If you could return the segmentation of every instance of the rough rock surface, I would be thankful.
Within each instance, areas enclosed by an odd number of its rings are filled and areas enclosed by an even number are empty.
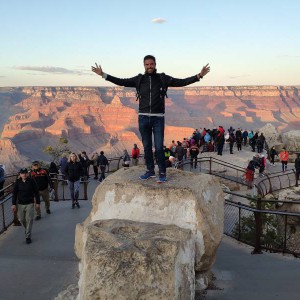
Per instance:
[[[283,143],[285,143],[287,150],[296,151],[300,151],[300,130],[293,130],[282,134]]]
[[[269,146],[270,147],[281,144],[282,143],[281,138],[281,136],[275,126],[269,123],[266,124],[266,125],[259,129],[259,133],[263,133]]]
[[[174,299],[180,300],[187,299],[194,299],[195,291],[194,259],[195,244],[190,230],[180,228],[174,225],[163,225],[151,223],[144,223],[125,220],[106,220],[104,221],[96,221],[85,227],[84,236],[84,248],[82,254],[80,268],[81,274],[79,282],[79,294],[78,299],[116,299],[120,300],[147,299],[152,300],[159,299],[163,300]]]
[[[155,179],[150,179],[146,181],[141,181],[138,176],[145,171],[142,166],[125,169],[121,169],[114,174],[109,176],[96,190],[93,197],[93,207],[89,217],[85,220],[84,224],[77,225],[76,232],[76,244],[75,249],[78,257],[82,258],[83,238],[82,238],[84,227],[90,223],[97,220],[118,219],[123,219],[141,222],[150,222],[169,225],[173,224],[183,228],[191,230],[195,240],[196,248],[195,270],[199,272],[205,272],[209,271],[214,261],[217,248],[221,240],[223,231],[224,209],[224,195],[218,180],[208,175],[202,174],[196,174],[173,169],[168,169],[168,182],[161,184],[156,183]]]

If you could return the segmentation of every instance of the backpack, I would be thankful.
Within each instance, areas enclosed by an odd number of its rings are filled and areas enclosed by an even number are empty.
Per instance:
[[[159,76],[162,84],[161,93],[161,98],[164,99],[164,97],[168,98],[167,93],[168,86],[167,86],[165,78],[165,73],[158,73]],[[140,100],[141,96],[140,93],[140,89],[141,81],[144,75],[142,74],[138,74],[138,79],[136,89],[136,101]]]

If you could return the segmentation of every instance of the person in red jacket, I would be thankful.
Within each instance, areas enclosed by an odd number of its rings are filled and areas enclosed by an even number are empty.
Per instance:
[[[140,150],[137,146],[137,144],[134,144],[134,146],[132,150],[132,162],[133,166],[137,166],[139,161],[140,151]]]
[[[282,164],[282,172],[285,172],[287,169],[287,165],[289,158],[289,154],[285,147],[283,147],[283,149],[279,156],[280,156],[280,160]]]

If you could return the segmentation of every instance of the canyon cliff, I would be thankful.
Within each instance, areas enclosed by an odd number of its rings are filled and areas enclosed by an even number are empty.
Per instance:
[[[42,150],[45,146],[53,144],[61,135],[69,140],[70,148],[77,153],[85,150],[90,153],[96,150],[103,150],[113,156],[120,155],[125,147],[130,151],[134,142],[142,149],[137,123],[137,103],[135,90],[121,87],[21,87],[17,88],[0,88],[0,125],[1,143],[0,162],[16,167],[20,166],[20,160],[25,162],[35,159],[50,160]],[[299,86],[251,86],[229,87],[194,87],[169,89],[166,101],[166,118],[165,141],[167,145],[174,139],[175,141],[190,136],[195,128],[212,128],[222,125],[226,128],[230,126],[251,130],[256,130],[270,122],[282,132],[299,128],[300,120],[300,105]],[[7,161],[12,148],[15,156],[14,162]]]

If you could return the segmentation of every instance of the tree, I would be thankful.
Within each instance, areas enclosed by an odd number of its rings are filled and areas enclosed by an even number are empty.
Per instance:
[[[52,157],[52,161],[56,163],[58,163],[63,154],[71,152],[68,146],[68,141],[66,138],[62,137],[61,136],[56,144],[57,145],[51,146],[51,145],[44,148],[43,151],[44,152],[48,154]]]

